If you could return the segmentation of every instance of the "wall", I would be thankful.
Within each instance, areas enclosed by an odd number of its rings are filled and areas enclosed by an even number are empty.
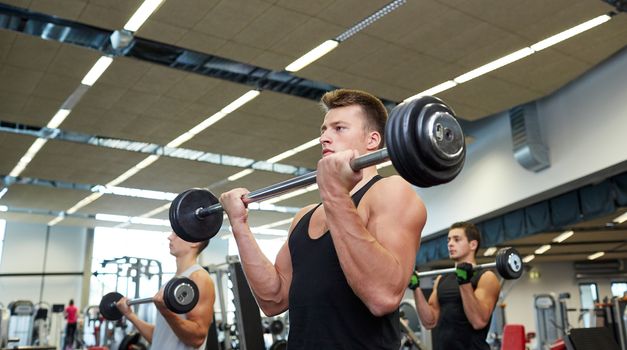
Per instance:
[[[627,49],[551,96],[539,101],[538,110],[541,131],[550,151],[551,167],[538,173],[527,171],[516,162],[513,156],[509,117],[502,113],[476,123],[472,134],[477,140],[468,147],[466,164],[460,175],[451,183],[438,187],[416,190],[425,202],[428,210],[428,219],[422,237],[444,230],[453,222],[478,218],[539,195],[545,192],[627,160],[627,138],[617,135],[617,130],[627,130]]]
[[[50,272],[83,272],[86,236],[86,229],[73,227],[53,226],[50,230],[48,245],[46,250],[46,225],[36,224],[7,221],[2,258],[0,262],[0,273],[38,273],[43,271]],[[40,300],[51,304],[56,303],[66,304],[71,297],[78,303],[81,299],[81,288],[82,276],[49,276],[43,277],[0,277],[0,301],[6,306],[9,302],[20,299],[30,300],[36,303]]]

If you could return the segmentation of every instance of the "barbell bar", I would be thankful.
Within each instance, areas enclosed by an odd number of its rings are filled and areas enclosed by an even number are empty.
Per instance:
[[[181,314],[191,311],[197,304],[199,297],[199,291],[197,286],[191,279],[184,277],[174,277],[164,286],[164,302],[167,308],[174,313]],[[123,295],[117,292],[110,292],[103,296],[99,305],[99,310],[103,317],[108,320],[117,320],[121,319],[123,315],[116,305],[117,302],[123,298]],[[127,305],[131,306],[134,305],[153,302],[153,297],[146,298],[132,299],[127,301]]]
[[[437,98],[430,96],[425,96],[399,105],[392,110],[385,130],[386,148],[355,158],[350,162],[351,168],[356,171],[390,160],[401,177],[418,187],[429,187],[450,182],[458,175],[464,165],[466,149],[463,132],[451,108]],[[222,214],[223,209],[217,198],[209,190],[193,188],[182,192],[172,201],[169,211],[169,219],[172,227],[179,237],[190,242],[197,242],[209,239],[218,233],[223,221]],[[249,193],[242,200],[247,204],[264,200],[316,183],[316,171],[308,173]]]
[[[516,249],[509,247],[511,248],[502,248],[498,251],[494,262],[487,263],[473,266],[473,270],[496,268],[499,275],[505,279],[517,279],[523,274],[523,264],[520,256]],[[443,269],[420,272],[418,272],[418,277],[424,277],[447,274],[454,273],[456,272],[456,268],[446,268],[448,269]]]

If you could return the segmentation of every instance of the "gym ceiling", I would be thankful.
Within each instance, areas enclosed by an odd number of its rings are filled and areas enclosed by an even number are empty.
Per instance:
[[[552,93],[625,47],[627,40],[627,15],[601,0],[504,1],[416,0],[401,1],[311,0],[166,0],[133,35],[130,46],[111,47],[111,34],[122,29],[141,4],[141,0],[0,1],[0,175],[3,179],[0,218],[61,225],[122,227],[166,231],[168,200],[143,198],[108,193],[119,187],[175,194],[192,187],[208,187],[216,194],[235,187],[262,188],[316,167],[321,149],[315,145],[279,161],[274,171],[258,170],[232,181],[226,180],[254,162],[259,167],[268,166],[267,160],[318,137],[322,114],[316,100],[322,90],[333,87],[362,88],[382,98],[390,106],[502,57],[605,14],[613,14],[610,20],[578,35],[437,94],[454,108],[460,120],[471,122]],[[285,211],[251,210],[251,226],[285,230],[289,223],[273,224],[291,218],[291,210],[319,201],[316,190],[275,203]],[[334,50],[297,72],[285,72],[285,66],[322,43],[333,39],[340,43]],[[86,74],[105,53],[114,59],[93,86],[81,85]],[[260,95],[226,115],[225,108],[246,93],[260,87]],[[71,111],[56,129],[45,129],[63,107]],[[627,230],[611,234],[621,244],[627,242]],[[169,143],[183,150],[168,149],[168,155],[153,155]],[[224,117],[206,128],[196,127],[216,115]],[[389,4],[391,8],[373,21],[365,20]],[[34,144],[40,147],[30,161],[23,158]],[[536,235],[538,245],[553,238]],[[273,237],[273,230],[260,231],[260,236]],[[392,167],[384,167],[381,174],[394,174]],[[189,135],[189,140],[174,143],[182,135]],[[114,215],[101,221],[96,214]],[[567,254],[557,260],[574,260]]]

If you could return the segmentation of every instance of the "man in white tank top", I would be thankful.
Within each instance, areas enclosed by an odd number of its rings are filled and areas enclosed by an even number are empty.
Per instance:
[[[194,309],[186,314],[178,315],[167,309],[163,300],[163,288],[152,298],[159,312],[154,326],[140,319],[126,303],[126,298],[122,298],[116,305],[123,314],[137,329],[146,340],[151,343],[151,350],[180,350],[197,349],[204,350],[209,327],[213,319],[213,307],[215,299],[215,290],[214,285],[207,271],[197,263],[197,259],[204,248],[208,245],[209,241],[195,243],[185,242],[173,232],[168,236],[170,253],[176,258],[177,271],[175,275],[187,277],[195,282],[199,290],[199,300]]]

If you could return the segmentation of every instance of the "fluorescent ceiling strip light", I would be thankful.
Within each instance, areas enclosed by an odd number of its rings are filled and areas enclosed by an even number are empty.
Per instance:
[[[266,160],[266,162],[271,163],[275,163],[282,160],[292,156],[298,153],[317,145],[320,145],[319,137],[311,140],[301,145],[286,151]]]
[[[132,32],[136,32],[145,22],[150,16],[159,6],[164,0],[145,0],[142,4],[131,17],[128,21],[123,28],[127,30]]]
[[[334,49],[339,45],[339,42],[335,40],[327,40],[301,57],[291,63],[285,67],[285,70],[291,72],[296,72],[302,69],[313,62],[317,60],[321,57],[325,55]]]
[[[8,191],[8,187],[4,187],[4,188],[1,189],[3,190],[0,190],[0,198],[2,198]]]
[[[421,97],[424,96],[431,96],[447,90],[452,88],[458,85],[459,84],[452,80],[449,80],[424,91],[410,97],[407,98],[402,102],[405,103]]]
[[[170,147],[175,148],[188,141],[197,135],[188,131],[180,135],[173,140],[166,144],[166,147]]]
[[[38,138],[33,143],[26,152],[21,158],[16,166],[12,170],[9,174],[9,176],[17,177],[24,171],[27,166],[46,143],[47,141],[46,139]]]
[[[457,77],[453,79],[456,83],[460,84],[485,74],[509,64],[528,56],[534,53],[534,50],[528,47],[522,49],[491,62],[473,70]]]
[[[238,109],[255,98],[260,94],[260,90],[251,90],[246,93],[222,109],[221,112],[226,113],[224,114],[229,114]]]
[[[594,260],[601,257],[605,255],[605,252],[599,252],[592,254],[587,257],[588,260]]]
[[[497,250],[497,248],[495,247],[488,247],[483,254],[483,256],[491,256],[495,254]]]
[[[286,219],[263,225],[255,227],[258,229],[267,229],[279,226],[282,226],[291,223],[293,219],[292,218]]]
[[[139,198],[162,200],[172,201],[178,194],[177,193],[158,191],[123,187],[111,186],[106,186],[98,185],[90,189],[94,192],[105,194],[111,194]]]
[[[62,214],[49,221],[47,225],[49,226],[53,226],[62,221],[64,217],[64,215]]]
[[[0,205],[0,212],[7,212],[8,210],[8,206],[2,205]]]
[[[51,128],[57,128],[66,118],[70,113],[72,111],[68,109],[59,109],[52,119],[49,121],[46,127]]]
[[[608,15],[604,14],[562,32],[552,36],[537,43],[530,46],[535,52],[539,51],[563,41],[588,30],[593,28],[610,20],[612,18]]]
[[[221,111],[219,111],[203,121],[188,131],[191,134],[196,135],[203,131],[207,128],[223,118],[228,114]]]
[[[139,224],[157,226],[163,226],[170,227],[170,223],[169,220],[151,218],[139,217],[131,217],[130,219],[130,223],[135,224]]]
[[[102,196],[102,194],[100,193],[92,193],[92,194],[86,197],[80,201],[72,207],[66,211],[67,213],[72,214],[74,213],[83,207],[89,204]]]
[[[106,186],[116,186],[136,174],[140,171],[145,168],[159,159],[159,156],[152,155],[147,157],[136,165],[119,176],[115,179],[106,184]]]
[[[536,249],[534,253],[538,255],[540,255],[544,253],[550,249],[551,249],[551,245],[547,244],[545,245],[543,245],[537,249]]]
[[[283,236],[287,236],[288,234],[287,230],[272,229],[255,227],[256,228],[251,228],[251,232],[254,234],[270,235]]]
[[[265,201],[265,203],[271,204],[291,198],[298,196],[302,194],[317,190],[318,188],[317,184],[314,184],[300,189],[281,195],[276,197]]]
[[[376,168],[379,169],[389,166],[393,165],[391,161],[387,161],[376,165]]]
[[[111,57],[103,56],[99,58],[99,59],[85,76],[82,80],[81,83],[88,86],[92,86],[106,70],[112,62],[113,60]]]
[[[228,181],[233,181],[237,180],[254,172],[254,170],[252,169],[245,169],[233,175],[232,175],[227,178]]]
[[[626,212],[612,220],[614,221],[613,222],[617,224],[621,224],[626,221],[627,221],[627,212]]]
[[[573,230],[570,230],[566,231],[554,238],[552,241],[556,243],[560,243],[571,237],[574,233],[574,231]]]
[[[534,259],[535,257],[536,256],[532,254],[530,255],[525,256],[522,260],[524,263],[528,263]]]

